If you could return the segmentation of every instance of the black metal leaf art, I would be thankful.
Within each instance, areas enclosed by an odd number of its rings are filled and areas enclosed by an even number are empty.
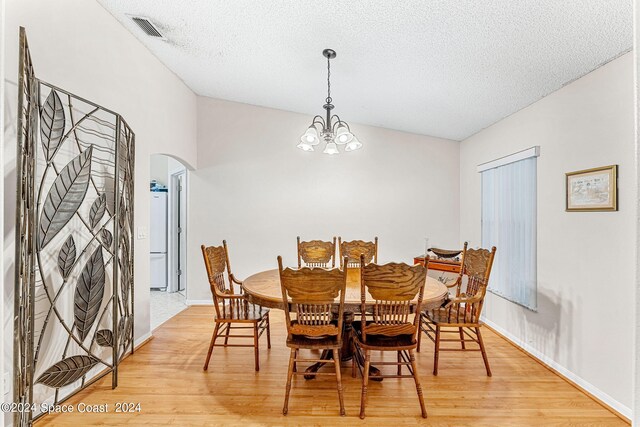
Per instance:
[[[113,242],[113,237],[112,233],[108,230],[104,228],[101,232],[101,236],[102,240],[103,243],[106,248],[110,248]]]
[[[98,363],[98,359],[92,356],[80,355],[76,355],[64,359],[58,362],[46,370],[35,382],[40,383],[53,388],[59,388],[70,384],[79,379]]]
[[[106,194],[102,193],[93,203],[90,209],[89,220],[90,218],[90,224],[92,228],[96,227],[102,218],[105,212],[106,206]]]
[[[110,176],[108,171],[105,171],[106,176],[104,185],[101,189],[102,193],[106,195],[106,206],[107,212],[111,215],[113,215],[115,211],[115,188],[114,186],[115,180],[113,176]]]
[[[121,268],[121,278],[120,283],[122,302],[123,300],[126,304],[129,300],[130,286],[131,275],[130,268],[130,263],[125,261],[123,264],[123,268]],[[130,246],[128,232],[126,229],[123,229],[121,235],[121,243],[119,247],[121,251],[121,258],[124,262],[124,260],[129,260],[130,256]]]
[[[131,316],[124,316],[120,318],[118,326],[118,333],[122,343],[125,348],[130,341],[132,330],[133,325]]]
[[[41,109],[40,116],[40,122],[41,138],[45,157],[48,162],[52,160],[63,137],[65,126],[65,115],[62,101],[55,90],[51,90],[44,104]]]
[[[68,163],[62,170],[53,183],[45,200],[41,215],[39,227],[39,249],[43,249],[62,229],[74,215],[84,199],[89,183],[91,168],[91,160],[93,145]]]
[[[58,266],[63,278],[66,279],[69,275],[72,269],[76,259],[76,247],[75,242],[72,235],[69,235],[59,252],[58,259]]]
[[[118,366],[121,360],[133,350],[134,301],[133,280],[133,225],[135,162],[135,135],[121,115],[41,80],[35,75],[24,28],[20,29],[19,67],[16,90],[18,104],[16,133],[15,268],[17,272],[12,292],[15,306],[19,308],[12,320],[15,340],[13,346],[14,400],[31,409],[13,413],[13,426],[29,426],[49,412],[41,403],[59,405],[103,375],[110,372],[114,384],[118,383]],[[128,242],[124,253],[122,239]],[[127,288],[127,294],[121,291],[123,285]]]
[[[96,340],[97,344],[103,347],[112,347],[113,345],[113,334],[111,330],[105,329],[103,329],[96,332]]]
[[[98,314],[103,299],[105,284],[105,266],[101,247],[98,247],[87,262],[82,271],[77,284],[74,296],[74,323],[80,339],[83,341],[88,334]]]

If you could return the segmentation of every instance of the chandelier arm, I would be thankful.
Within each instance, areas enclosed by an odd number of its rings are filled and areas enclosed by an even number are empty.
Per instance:
[[[312,121],[312,126],[316,124],[320,124],[324,130],[325,126],[325,121],[323,117],[319,115],[315,115]]]
[[[350,127],[347,122],[341,120],[339,116],[337,115],[335,115],[331,117],[332,121],[333,119],[337,120],[333,123],[332,128],[334,131],[336,127],[340,125],[344,125],[348,130],[350,132],[351,132]]]

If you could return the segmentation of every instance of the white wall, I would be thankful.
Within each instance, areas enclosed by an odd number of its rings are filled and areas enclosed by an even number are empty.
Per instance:
[[[196,163],[196,97],[186,86],[96,2],[80,0],[39,1],[35,0],[7,0],[4,32],[6,94],[5,131],[6,140],[3,163],[5,193],[12,196],[5,198],[4,247],[4,308],[12,307],[14,221],[15,203],[15,127],[16,119],[18,59],[18,26],[26,27],[36,74],[43,79],[122,114],[136,134],[136,167],[135,226],[149,228],[149,193],[148,188],[150,155],[155,152],[166,153],[180,158],[193,167]],[[149,334],[149,251],[148,240],[135,240],[136,327],[134,336],[139,339]],[[13,335],[12,313],[7,309],[4,319],[6,340],[5,355],[11,367],[11,343]]]
[[[538,312],[534,313],[489,293],[485,307],[486,319],[519,342],[624,414],[629,417],[632,398],[633,322],[633,307],[635,268],[635,178],[633,71],[632,53],[617,59],[462,142],[460,159],[461,185],[461,238],[481,243],[480,209],[481,191],[480,174],[475,171],[478,164],[536,145],[541,145],[541,155],[538,160]],[[565,172],[619,163],[619,212],[565,212]]]
[[[177,172],[185,170],[186,168],[182,163],[174,158],[161,154],[155,154],[150,156],[150,180],[156,180],[160,184],[169,187],[171,175]]]
[[[164,155],[159,154],[155,154],[151,156],[150,163],[150,180],[156,180],[159,185],[167,186],[168,182],[167,180],[168,170],[168,157]]]
[[[636,203],[636,242],[635,249],[636,255],[635,300],[635,317],[634,352],[634,369],[633,388],[634,392],[633,399],[633,410],[632,425],[636,426],[640,425],[640,291],[640,219],[638,215],[640,212],[640,167],[638,167],[640,160],[640,54],[637,52],[640,47],[640,0],[633,0],[634,18],[634,46],[633,55],[635,63],[634,72],[635,117],[636,181],[636,190],[634,195]]]
[[[0,273],[3,280],[0,286],[0,296],[3,302],[0,306],[0,346],[0,379],[9,378],[6,372],[5,353],[5,331],[7,328],[4,323],[9,320],[5,315],[4,292],[4,288],[5,268],[3,264],[4,256],[5,238],[0,243]],[[5,127],[4,119],[5,113],[5,82],[4,78],[5,56],[5,49],[0,47],[0,166],[4,172],[5,166],[5,158],[4,151],[5,139],[4,141]],[[5,28],[5,0],[0,0],[0,29]],[[9,386],[4,380],[0,382],[0,401],[4,401],[5,393],[9,392]],[[4,200],[4,173],[0,173],[0,200]],[[4,201],[0,206],[0,223],[4,228]],[[4,417],[0,417],[0,427],[5,425]],[[0,37],[0,46],[3,41]],[[12,333],[6,336],[12,337]]]
[[[376,234],[380,239],[379,260],[412,262],[413,256],[424,251],[424,235],[446,246],[458,244],[459,204],[459,142],[366,126],[352,125],[352,129],[365,146],[362,150],[330,157],[320,152],[307,153],[295,148],[300,136],[310,124],[311,116],[207,98],[198,98],[198,170],[190,174],[189,269],[188,300],[211,301],[210,292],[201,258],[200,244],[219,245],[224,238],[229,242],[232,268],[240,279],[261,270],[277,268],[276,257],[281,254],[289,266],[296,263],[296,235],[306,239],[327,239],[340,235],[344,238],[372,240]]]

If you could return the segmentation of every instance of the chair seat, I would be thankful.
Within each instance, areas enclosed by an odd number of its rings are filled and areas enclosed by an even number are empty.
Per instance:
[[[413,334],[405,334],[393,336],[366,334],[366,343],[363,341],[360,329],[355,329],[354,339],[359,347],[366,349],[379,350],[389,348],[392,350],[404,350],[414,348],[418,345]]]
[[[235,305],[232,307],[226,300],[225,303],[219,306],[221,315],[216,321],[243,321],[252,322],[261,320],[269,313],[269,309],[252,303],[246,303],[246,308],[239,308]]]
[[[465,313],[462,309],[458,311],[439,308],[440,309],[430,310],[423,313],[431,323],[441,326],[446,325],[456,326],[460,325],[471,326],[479,326],[480,322],[474,322],[469,318],[471,317],[468,312],[465,320]]]
[[[318,349],[339,348],[342,346],[342,341],[338,340],[338,336],[329,336],[321,337],[317,338],[300,335],[292,335],[290,339],[289,337],[286,342],[287,347],[292,348]]]

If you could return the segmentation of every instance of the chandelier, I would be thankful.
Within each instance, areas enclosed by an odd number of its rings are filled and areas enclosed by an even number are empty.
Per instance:
[[[327,58],[327,84],[328,88],[327,97],[323,106],[326,111],[326,119],[319,115],[317,115],[313,118],[312,123],[300,139],[300,143],[296,146],[305,151],[314,151],[313,147],[319,144],[321,139],[326,143],[323,153],[331,155],[339,153],[338,145],[344,145],[344,151],[355,151],[363,146],[351,132],[348,124],[340,119],[337,115],[331,116],[331,111],[334,107],[331,96],[330,87],[330,60],[336,57],[336,52],[330,48],[323,51],[323,56]]]

